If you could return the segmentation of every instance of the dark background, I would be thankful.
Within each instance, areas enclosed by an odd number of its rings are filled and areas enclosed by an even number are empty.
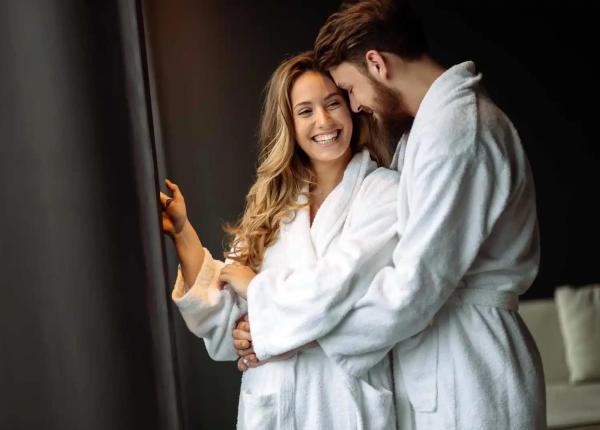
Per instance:
[[[286,56],[310,48],[321,23],[340,4],[336,1],[119,0],[99,2],[70,0],[6,0],[0,3],[0,177],[3,190],[0,217],[1,296],[0,301],[0,429],[71,429],[234,428],[240,377],[233,363],[214,363],[208,358],[201,340],[192,337],[169,302],[175,267],[173,246],[162,243],[155,197],[165,175],[180,185],[186,196],[190,218],[214,256],[222,251],[222,223],[238,217],[254,170],[260,92],[276,65]],[[493,99],[506,111],[518,129],[532,166],[538,193],[538,208],[542,239],[542,263],[539,276],[525,298],[551,297],[556,285],[600,282],[598,209],[599,151],[592,133],[597,127],[597,10],[583,2],[564,2],[560,7],[531,1],[490,6],[480,2],[448,2],[420,0],[417,4],[435,55],[447,66],[469,59],[475,60]]]
[[[415,4],[422,18],[434,54],[446,67],[472,58],[484,76],[484,84],[492,97],[514,122],[530,160],[536,181],[542,244],[542,260],[539,276],[524,298],[551,297],[556,286],[564,284],[578,285],[600,281],[598,208],[600,152],[591,132],[596,131],[596,72],[591,59],[597,49],[594,9],[572,2],[558,7],[530,2],[489,6],[490,2],[456,3],[420,0]],[[178,182],[187,197],[190,218],[214,256],[222,251],[222,222],[235,220],[242,210],[245,196],[254,173],[256,150],[256,132],[262,89],[277,64],[285,57],[310,48],[320,26],[339,5],[339,1],[217,1],[147,0],[147,27],[154,56],[154,66],[167,166],[171,181]],[[207,356],[201,341],[195,340],[179,322],[178,339],[186,422],[194,429],[208,424],[229,429],[236,411],[239,382],[231,364],[213,363]],[[207,398],[215,407],[205,408]]]

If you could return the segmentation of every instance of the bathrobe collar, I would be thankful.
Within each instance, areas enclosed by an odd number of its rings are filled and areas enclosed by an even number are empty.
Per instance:
[[[289,255],[294,257],[289,261],[293,266],[295,261],[302,265],[314,263],[323,255],[329,244],[342,227],[347,217],[351,202],[358,191],[366,175],[376,168],[376,163],[370,159],[369,151],[365,149],[354,155],[345,170],[341,181],[329,194],[319,209],[311,227],[310,222],[310,209],[308,205],[297,211],[292,222],[284,225],[290,239],[287,244]],[[307,198],[303,195],[299,197],[299,202],[307,203]],[[308,192],[307,187],[303,191]]]
[[[351,202],[358,191],[367,173],[375,168],[375,162],[371,160],[368,150],[364,150],[355,154],[347,166],[342,179],[326,198],[317,212],[310,231],[315,250],[319,259],[322,256],[333,238],[341,229],[347,217]]]
[[[473,61],[467,61],[449,68],[436,79],[428,90],[419,107],[412,126],[411,130],[420,130],[428,122],[433,118],[437,117],[442,107],[446,106],[454,100],[461,100],[466,91],[472,91],[480,82],[482,77],[481,73],[476,74],[476,67]]]

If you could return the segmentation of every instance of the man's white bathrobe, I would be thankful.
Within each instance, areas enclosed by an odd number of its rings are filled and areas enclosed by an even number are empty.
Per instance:
[[[238,428],[263,430],[280,429],[395,429],[391,360],[386,358],[371,366],[359,377],[349,375],[324,353],[319,346],[301,352],[291,359],[269,363],[243,373],[238,414]],[[353,274],[353,288],[337,299],[353,302],[365,294],[371,280],[382,267],[391,264],[392,253],[398,241],[396,223],[396,195],[388,191],[398,186],[398,172],[377,168],[366,149],[353,157],[346,169],[342,180],[323,202],[311,226],[308,206],[298,211],[292,222],[282,225],[278,240],[266,250],[262,270],[280,269],[284,271],[309,267],[332,252],[338,256],[337,264],[346,267],[349,262],[359,258],[364,261],[360,272]],[[188,291],[179,270],[172,296],[189,329],[204,340],[210,356],[216,360],[237,360],[231,333],[237,319],[246,313],[246,303],[228,287],[219,291],[217,281],[222,262],[215,261],[206,250],[206,256],[197,279]],[[288,300],[310,303],[312,313],[326,317],[328,301],[319,296],[319,289],[308,287],[301,291],[292,291]],[[359,246],[337,249],[342,230],[362,238]],[[277,327],[295,318],[295,314],[287,314],[285,319],[273,322]],[[320,281],[328,283],[335,273],[326,273]],[[278,296],[285,296],[287,291],[280,291]]]
[[[526,156],[511,122],[486,96],[471,61],[450,68],[433,83],[421,104],[409,134],[402,137],[394,159],[401,176],[398,192],[398,226],[401,237],[393,256],[394,266],[382,269],[373,280],[366,295],[353,304],[340,299],[351,286],[353,273],[362,265],[359,257],[327,284],[318,282],[319,274],[330,271],[340,257],[332,253],[311,267],[291,272],[267,270],[253,279],[248,290],[248,312],[255,353],[260,360],[289,350],[317,338],[324,352],[349,373],[359,377],[380,361],[392,349],[399,429],[429,430],[536,430],[545,428],[545,399],[542,366],[535,344],[517,312],[518,296],[527,290],[538,272],[539,245],[533,181]],[[327,318],[311,312],[309,303],[290,299],[292,291],[300,291],[315,283],[322,298],[328,300]],[[356,246],[363,238],[344,233],[341,242],[347,249]]]

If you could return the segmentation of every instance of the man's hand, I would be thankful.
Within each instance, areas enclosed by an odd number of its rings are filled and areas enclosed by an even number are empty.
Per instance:
[[[250,356],[254,356],[254,361],[257,361],[252,346],[252,340],[250,331],[250,327],[248,319],[248,315],[247,314],[240,318],[237,322],[232,332],[233,341],[234,347],[237,351],[238,355],[243,358],[243,357],[250,358]]]
[[[255,368],[272,361],[277,361],[289,359],[301,351],[318,346],[316,341],[311,342],[293,350],[287,352],[280,355],[274,356],[267,360],[259,361],[254,352],[252,345],[252,340],[250,332],[250,326],[247,314],[238,320],[232,334],[234,341],[234,347],[240,357],[238,360],[238,369],[243,372],[250,368]]]

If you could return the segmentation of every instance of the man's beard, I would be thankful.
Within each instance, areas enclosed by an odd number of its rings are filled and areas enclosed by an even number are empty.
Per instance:
[[[375,100],[376,106],[374,106],[377,112],[370,115],[369,121],[374,137],[380,142],[386,145],[393,152],[402,135],[409,130],[412,124],[413,118],[409,113],[403,101],[402,95],[398,92],[385,86],[368,75],[376,95]]]

